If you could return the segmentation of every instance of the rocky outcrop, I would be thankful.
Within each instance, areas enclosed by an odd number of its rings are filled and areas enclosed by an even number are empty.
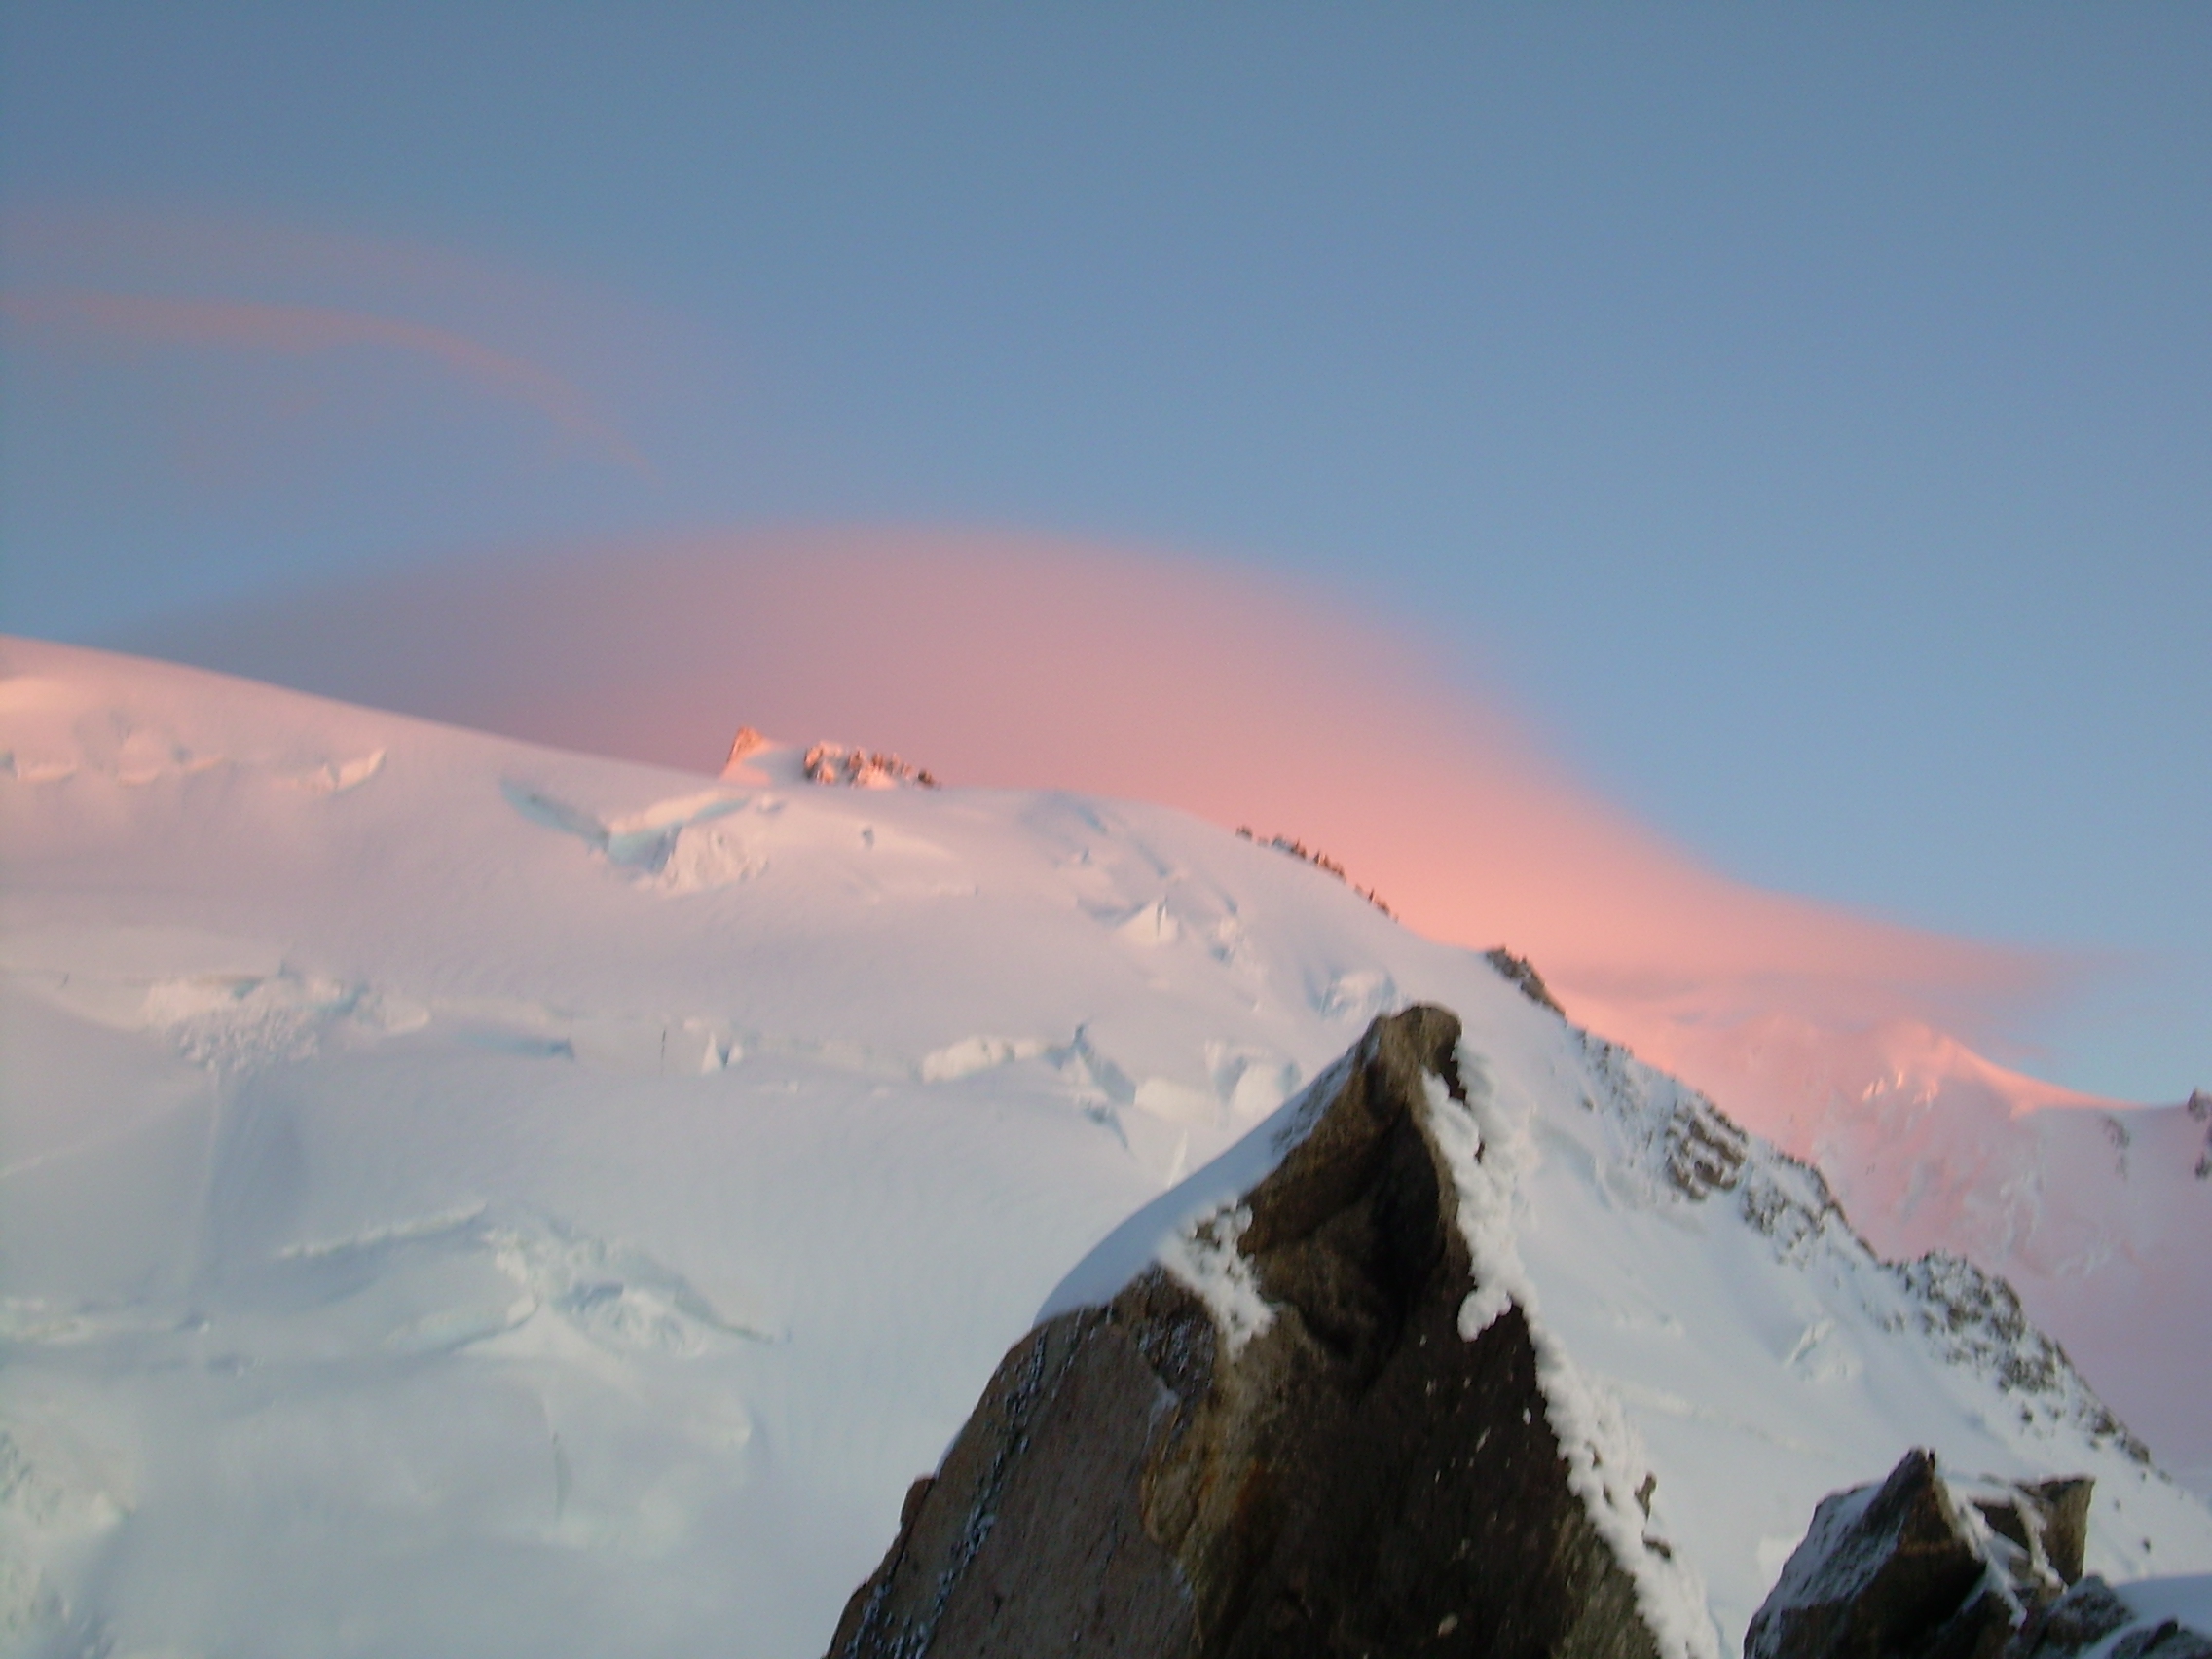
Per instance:
[[[814,783],[868,789],[891,789],[904,787],[938,789],[940,781],[927,769],[914,766],[895,754],[871,752],[825,741],[811,746],[802,760],[803,775]]]
[[[866,789],[940,788],[940,782],[930,770],[913,765],[897,755],[830,742],[819,742],[808,749],[799,762],[799,774],[809,782]],[[759,730],[745,724],[736,731],[719,774],[722,779],[735,782],[761,781],[750,768],[755,756],[774,747]]]
[[[2083,1577],[2092,1483],[2083,1476],[2025,1483],[1947,1478],[1927,1450],[1910,1451],[1883,1483],[1831,1494],[1819,1505],[1808,1532],[1746,1633],[1745,1659],[2073,1659],[2100,1648],[2114,1659],[2212,1659],[2212,1641],[2172,1619],[2147,1619],[2100,1577]]]
[[[2072,1479],[2028,1488],[1980,1482],[1971,1493],[1958,1491],[1940,1474],[1933,1452],[1913,1450],[1880,1485],[1832,1493],[1818,1506],[1809,1530],[1746,1633],[1745,1659],[1987,1659],[2001,1651],[2029,1611],[2052,1603],[2081,1571],[2090,1483]]]
[[[2080,1659],[2101,1650],[2100,1659],[2212,1659],[2212,1638],[2173,1617],[2145,1617],[2100,1577],[2092,1575],[2072,1586],[2055,1604],[2031,1618],[2015,1637],[2004,1659]]]
[[[1489,1655],[1500,1659],[1657,1659],[1632,1580],[1575,1494],[1547,1416],[1532,1333],[1515,1307],[1464,1339],[1457,1322],[1472,1277],[1451,1172],[1428,1124],[1427,1078],[1458,1094],[1456,1018],[1439,1008],[1418,1008],[1377,1022],[1295,1115],[1274,1168],[1191,1238],[1198,1272],[1148,1266],[1106,1303],[1052,1317],[1012,1349],[936,1475],[914,1485],[889,1554],[848,1604],[831,1646],[832,1659],[956,1659],[1060,1654],[1189,1659],[1381,1654]]]

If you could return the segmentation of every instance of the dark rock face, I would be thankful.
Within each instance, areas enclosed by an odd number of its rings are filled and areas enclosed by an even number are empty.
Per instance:
[[[1939,1473],[1933,1453],[1915,1449],[1880,1486],[1833,1493],[1818,1506],[1810,1530],[1746,1632],[1746,1659],[2020,1659],[2020,1643],[2061,1602],[2061,1591],[2082,1576],[2092,1482],[2080,1476],[2025,1485],[1989,1481],[1952,1485]],[[2068,1612],[2072,1624],[2094,1623],[2100,1610],[2087,1599]]]
[[[1957,1615],[1985,1577],[1984,1564],[1958,1521],[1929,1452],[1910,1452],[1878,1490],[1857,1489],[1823,1499],[1807,1535],[1746,1631],[1746,1659],[1888,1659],[1935,1653],[1938,1633],[1970,1634],[1951,1630]],[[1943,1652],[1978,1650],[1978,1621],[1963,1649],[1942,1642]]]
[[[847,1605],[832,1652],[876,1655],[1180,1654],[1192,1652],[1193,1615],[1175,1562],[1144,1530],[1141,1497],[1145,1466],[1156,1452],[1171,1396],[1125,1331],[1101,1310],[1087,1310],[1037,1329],[1008,1355],[936,1477],[916,1482],[903,1507],[899,1537],[882,1566]]]
[[[2141,1621],[2103,1579],[2092,1575],[2072,1586],[2061,1600],[2028,1622],[2008,1651],[2005,1659],[2075,1659],[2098,1647],[2116,1633],[2124,1632],[2109,1648],[2109,1659],[2212,1659],[2212,1639],[2171,1620]]]
[[[2062,1598],[2030,1622],[2013,1646],[2018,1659],[2066,1659],[2094,1647],[2116,1632],[2135,1622],[2133,1614],[2101,1577],[2092,1576],[2072,1586]]]
[[[1537,1382],[1537,1352],[1519,1309],[1509,1309],[1469,1342],[1457,1333],[1458,1309],[1473,1281],[1449,1168],[1427,1126],[1423,1075],[1457,1092],[1456,1017],[1421,1007],[1376,1023],[1308,1107],[1309,1132],[1246,1197],[1221,1245],[1240,1254],[1274,1317],[1234,1348],[1199,1297],[1158,1266],[1144,1270],[1106,1307],[1069,1312],[1039,1327],[1007,1356],[936,1477],[914,1487],[891,1552],[846,1606],[831,1659],[977,1659],[986,1655],[1128,1655],[1163,1659],[1429,1654],[1526,1659],[1657,1659],[1632,1582],[1571,1491]]]

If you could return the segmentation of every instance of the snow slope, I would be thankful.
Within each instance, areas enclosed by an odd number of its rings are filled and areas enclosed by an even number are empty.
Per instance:
[[[1460,1012],[1527,1192],[1610,1191],[1600,1155],[1675,1087],[1572,1033],[1467,952],[1419,940],[1316,868],[1170,811],[1044,793],[823,789],[773,749],[720,781],[532,748],[159,664],[13,640],[0,663],[0,1652],[813,1654],[891,1533],[905,1482],[933,1464],[999,1357],[1066,1272],[1125,1217],[1236,1142],[1353,1041],[1371,1014],[1418,996]],[[1976,1377],[1882,1345],[1861,1267],[1836,1309],[1820,1266],[1639,1276],[1648,1240],[1683,1225],[1672,1208],[1577,1198],[1623,1275],[1590,1303],[1549,1287],[1539,1228],[1518,1246],[1551,1315],[1592,1322],[1572,1347],[1653,1453],[1680,1463],[1797,1431],[1769,1421],[1773,1388],[1857,1401],[1741,1524],[1699,1521],[1691,1474],[1662,1476],[1725,1630],[1802,1528],[1818,1490],[1877,1475],[1915,1438],[2001,1469],[2050,1448]],[[2136,1470],[2128,1536],[2105,1527],[2115,1575],[2212,1570],[2212,1524],[2201,1505]],[[1687,1293],[1743,1292],[1720,1349],[1645,1375]]]
[[[1899,1258],[1944,1247],[2005,1274],[2038,1322],[2059,1336],[2114,1406],[2194,1490],[2212,1494],[2212,1419],[2199,1380],[2212,1374],[2212,1278],[2198,1269],[2212,1254],[2212,1093],[2165,1107],[2120,1107],[2003,1070],[1952,1038],[1911,1021],[1878,1021],[1847,1036],[1801,1018],[1772,1014],[1733,1023],[1686,1020],[1659,1063],[1697,1078],[1716,1101],[1788,1152],[1818,1164],[1875,1248]]]

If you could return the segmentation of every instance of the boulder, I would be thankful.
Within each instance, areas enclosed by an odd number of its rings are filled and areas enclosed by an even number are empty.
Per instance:
[[[2059,1601],[2031,1618],[2016,1637],[2004,1659],[2079,1659],[2095,1651],[2103,1659],[2212,1659],[2212,1638],[2178,1617],[2141,1611],[2099,1576],[2090,1575],[2074,1584]],[[2152,1580],[2130,1586],[2130,1594],[2141,1600],[2161,1602],[2172,1599],[2165,1593],[2175,1586],[2187,1586],[2184,1602],[2194,1604],[2190,1615],[2201,1621],[2211,1609],[2203,1580]]]
[[[1746,1633],[1745,1659],[1990,1659],[2015,1650],[2082,1576],[2092,1482],[2082,1476],[2032,1483],[1946,1478],[1929,1450],[1913,1450],[1881,1484],[1830,1494],[1817,1508],[1810,1529]],[[2101,1616],[2090,1596],[2075,1600],[2066,1618],[2078,1624]]]

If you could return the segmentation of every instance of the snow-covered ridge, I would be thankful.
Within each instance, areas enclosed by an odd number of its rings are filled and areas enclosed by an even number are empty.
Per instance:
[[[1312,865],[1344,882],[1385,915],[1395,914],[1375,889],[1354,883],[1342,863],[1317,848],[1309,848],[1303,840],[1278,833],[1267,838],[1260,843]],[[1261,841],[1249,827],[1240,826],[1235,832],[1240,839]]]

